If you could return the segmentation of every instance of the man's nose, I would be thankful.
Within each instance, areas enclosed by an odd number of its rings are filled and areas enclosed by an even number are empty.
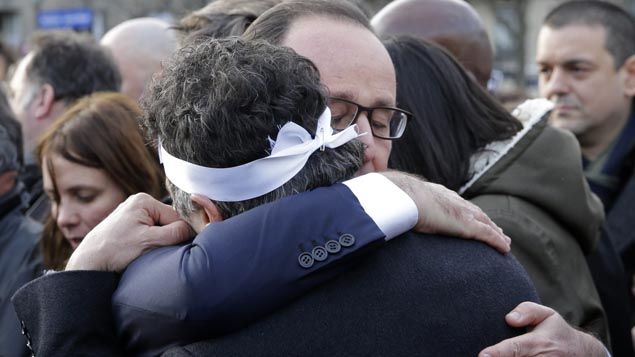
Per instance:
[[[364,162],[372,161],[374,153],[374,137],[373,137],[370,123],[367,112],[362,112],[358,115],[356,123],[358,126],[358,131],[361,133],[367,133],[358,138],[364,145]]]
[[[570,90],[570,86],[569,79],[565,71],[561,69],[555,68],[548,79],[541,80],[540,85],[540,93],[542,97],[549,99],[567,94],[568,94]]]

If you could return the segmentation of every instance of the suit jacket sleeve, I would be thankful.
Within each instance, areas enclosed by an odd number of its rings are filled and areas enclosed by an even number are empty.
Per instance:
[[[49,274],[32,281],[19,289],[13,297],[12,301],[21,324],[27,341],[35,356],[122,356],[123,352],[118,343],[112,321],[111,308],[111,297],[117,285],[118,277],[115,273],[88,271],[71,271]]]
[[[384,242],[385,235],[365,212],[353,193],[344,185],[318,189],[261,206],[222,222],[209,225],[190,245],[157,249],[139,258],[127,269],[113,298],[113,309],[117,327],[129,352],[157,354],[169,347],[232,331],[287,303],[294,298],[345,270],[355,254]]]

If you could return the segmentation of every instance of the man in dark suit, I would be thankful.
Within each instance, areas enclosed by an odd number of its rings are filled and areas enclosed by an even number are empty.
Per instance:
[[[209,222],[232,217],[237,211],[251,208],[286,192],[303,191],[351,177],[363,163],[359,142],[333,144],[338,136],[356,134],[352,127],[336,135],[318,133],[330,129],[331,114],[321,115],[326,104],[314,65],[292,52],[262,43],[253,44],[234,40],[203,42],[184,49],[173,63],[168,63],[160,80],[150,90],[150,96],[167,96],[161,101],[153,100],[147,109],[146,126],[159,137],[170,190],[176,206],[198,232]],[[355,265],[352,272],[281,313],[271,332],[304,336],[304,344],[287,343],[289,350],[275,348],[285,345],[271,344],[262,353],[280,354],[310,348],[306,353],[320,354],[331,352],[344,354],[389,351],[476,354],[482,347],[514,334],[503,321],[504,314],[522,301],[535,299],[531,284],[513,258],[501,255],[488,247],[462,241],[457,245],[442,237],[404,237]],[[340,265],[351,265],[355,261],[342,259],[353,245],[364,247],[358,253],[381,243],[390,234],[382,223],[371,222],[355,210],[347,215],[348,208],[337,214],[346,218],[333,225],[326,221],[307,224],[283,223],[290,213],[283,207],[267,211],[267,220],[257,221],[246,215],[233,217],[248,231],[301,235],[316,264],[306,264],[296,246],[287,246],[270,233],[264,237],[272,248],[262,250],[263,242],[247,245],[227,239],[225,222],[211,224],[205,237],[199,236],[190,246],[159,249],[134,262],[126,272],[114,297],[114,310],[121,337],[133,353],[158,354],[166,346],[194,341],[233,329],[237,320],[248,320],[262,315],[260,306],[271,309],[281,305],[277,298],[294,296],[295,290],[271,291],[271,275],[304,275],[301,285],[333,275]],[[299,172],[272,192],[256,191],[253,198],[244,199],[243,192],[249,189],[249,179],[234,177],[242,189],[234,193],[241,201],[225,195],[221,201],[193,178],[189,185],[180,179],[167,155],[183,157],[185,150],[195,155],[187,159],[207,167],[205,178],[216,175],[217,170],[234,170],[239,164],[264,163],[269,156],[243,163],[240,155],[260,157],[267,142],[256,139],[269,135],[276,137],[275,153],[289,138],[282,134],[289,126],[288,119],[296,123],[295,129],[315,132],[315,139],[308,135],[301,147],[316,143]],[[207,103],[217,109],[189,123],[179,120],[175,127],[168,128],[165,108],[176,104],[172,100],[184,105]],[[192,74],[200,78],[181,97],[172,94]],[[212,80],[220,94],[232,88],[241,92],[226,98],[199,90],[210,87]],[[298,314],[308,316],[304,329],[288,325]],[[361,322],[367,327],[362,338],[351,338],[350,333]],[[340,209],[331,202],[313,201],[323,211]],[[179,137],[185,128],[199,132],[198,140]],[[235,260],[242,264],[218,271],[222,259]],[[232,354],[244,342],[227,340],[227,353]],[[238,247],[227,256],[217,254],[227,243]],[[336,185],[340,201],[348,196],[346,186]],[[240,289],[251,285],[259,300]],[[192,165],[179,160],[181,170],[189,171]],[[242,353],[255,353],[257,346],[246,346]],[[321,247],[329,252],[322,258],[315,250]],[[285,107],[272,107],[270,102],[286,102]],[[483,313],[467,313],[479,304]],[[447,328],[443,338],[436,337],[440,328]],[[324,190],[314,189],[311,194],[325,196]],[[223,150],[238,154],[220,157]],[[225,187],[219,194],[227,195],[232,189]],[[246,140],[248,134],[252,145],[238,144]],[[188,212],[188,201],[198,204]],[[235,109],[236,102],[251,103]],[[308,209],[300,206],[295,209],[301,214]],[[329,244],[331,235],[337,240],[335,246]],[[201,76],[200,66],[207,69],[207,75]],[[472,327],[488,332],[474,334]],[[224,138],[218,142],[209,142],[212,137]],[[202,191],[206,197],[189,195]],[[74,258],[68,265],[78,265]],[[214,305],[218,294],[220,306]],[[176,131],[163,133],[161,128]],[[245,134],[247,125],[253,132]],[[376,174],[368,180],[379,180]],[[76,339],[70,331],[69,340]],[[253,189],[267,186],[258,184]]]

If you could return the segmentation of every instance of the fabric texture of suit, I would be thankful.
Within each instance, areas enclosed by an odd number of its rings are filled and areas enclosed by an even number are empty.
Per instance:
[[[222,240],[214,241],[212,253],[228,259],[221,264],[215,261],[214,266],[219,271],[242,269],[254,263],[252,254],[241,254],[240,250],[265,245],[267,255],[258,256],[258,264],[252,266],[254,274],[265,274],[264,280],[271,282],[274,286],[263,286],[262,275],[255,275],[258,279],[241,282],[255,285],[241,285],[246,295],[241,296],[249,301],[231,305],[218,305],[229,309],[217,312],[236,316],[231,327],[218,326],[220,330],[235,328],[256,317],[259,308],[265,313],[274,306],[280,305],[300,292],[308,289],[331,277],[344,267],[333,263],[345,256],[351,256],[374,237],[381,244],[384,237],[370,217],[366,214],[351,191],[342,184],[331,188],[302,193],[289,200],[283,200],[260,206],[217,225],[212,225],[201,234],[225,234]],[[39,356],[104,355],[122,355],[122,348],[116,336],[111,313],[111,298],[119,279],[115,273],[93,272],[60,272],[42,277],[22,287],[12,299],[15,309],[23,323],[33,350]],[[290,258],[299,268],[298,255],[304,251],[311,251],[314,242],[306,239],[304,230],[314,230],[317,235],[327,231],[326,227],[335,227],[331,234],[339,233],[339,228],[360,237],[353,246],[344,249],[337,259],[331,258],[315,264],[310,268],[291,272],[268,269],[283,256]],[[268,225],[266,229],[253,229],[264,222],[270,220],[272,215],[287,218]],[[162,289],[153,293],[159,294],[175,292]],[[230,294],[226,291],[217,289],[216,294]],[[311,222],[302,228],[300,222]],[[332,264],[334,269],[321,269]],[[248,312],[243,311],[243,306],[248,306]],[[232,278],[238,274],[230,272]],[[306,212],[302,217],[297,215]]]
[[[11,300],[23,326],[24,342],[32,351],[35,356],[119,356],[124,355],[117,341],[112,320],[111,307],[111,296],[117,285],[118,275],[114,273],[91,271],[71,271],[48,274],[30,282],[18,290]]]
[[[171,345],[184,344],[235,330],[271,311],[344,270],[340,264],[352,255],[375,245],[384,243],[385,235],[367,215],[356,198],[345,185],[339,184],[328,188],[320,188],[307,193],[297,200],[290,197],[280,200],[277,205],[268,208],[265,214],[258,208],[224,221],[208,225],[191,244],[179,247],[169,247],[158,249],[139,258],[127,268],[113,297],[113,312],[118,332],[130,353],[152,355],[161,352]],[[342,246],[337,254],[328,254],[323,261],[315,260],[311,267],[302,267],[298,260],[301,253],[310,252],[317,246],[324,247],[328,241],[337,240],[345,234],[355,238],[350,247]],[[234,234],[237,226],[246,234]]]
[[[630,328],[635,320],[635,301],[629,288],[632,287],[632,278],[635,274],[635,231],[632,226],[635,219],[635,114],[631,113],[629,120],[615,140],[609,145],[610,149],[591,162],[583,158],[586,165],[586,175],[591,187],[603,201],[606,214],[605,229],[597,250],[587,258],[609,319],[612,352],[615,357],[628,356],[635,356]],[[631,302],[629,307],[629,297]]]
[[[521,301],[536,300],[536,295],[525,273],[511,256],[503,256],[481,243],[443,237],[404,235],[361,258],[346,263],[318,266],[288,283],[299,287],[276,293],[282,295],[299,290],[304,291],[335,274],[334,270],[352,269],[270,316],[239,331],[207,342],[172,349],[167,354],[191,353],[195,355],[318,355],[326,353],[344,355],[398,355],[436,351],[440,355],[455,355],[474,354],[484,347],[516,334],[504,324],[504,315]],[[73,356],[77,355],[108,356],[123,355],[122,346],[118,341],[110,311],[110,299],[117,283],[117,274],[98,272],[62,272],[48,275],[28,284],[17,292],[13,301],[36,356]],[[374,222],[356,206],[345,201],[355,198],[350,191],[343,189],[316,194],[331,205],[340,205],[348,210],[343,217],[335,209],[325,210],[307,193],[293,199],[259,207],[252,219],[267,219],[276,206],[284,204],[286,213],[298,212],[297,207],[308,204],[314,209],[309,219],[327,227],[330,221],[356,221],[364,229],[376,229]],[[261,315],[252,305],[268,308],[274,305],[256,292],[240,301],[251,316],[236,315],[247,323]],[[238,221],[230,237],[251,236],[255,243],[276,233],[267,231],[252,231],[248,222]],[[300,225],[298,218],[276,223],[275,230],[285,232],[284,225]],[[286,241],[296,249],[305,238],[292,236]],[[231,258],[242,259],[242,266],[249,266],[249,255],[237,254]],[[148,315],[147,323],[162,323],[162,316]],[[266,274],[288,276],[276,269],[269,269]],[[361,235],[350,228],[353,235]]]
[[[625,185],[607,215],[606,225],[614,242],[616,250],[619,252],[625,265],[625,269],[630,272],[635,272],[635,230],[632,223],[635,222],[635,170],[633,170]],[[635,152],[633,152],[631,160],[635,160]]]
[[[513,330],[506,325],[504,316],[522,301],[537,301],[537,296],[524,270],[511,255],[502,255],[481,243],[446,237],[409,233],[390,241],[381,248],[361,258],[359,263],[336,279],[314,290],[283,309],[235,333],[215,339],[169,350],[163,356],[445,356],[476,356],[481,349],[523,332]]]
[[[613,355],[617,357],[635,355],[630,330],[635,320],[635,301],[628,287],[632,287],[632,279],[635,274],[635,170],[633,172],[607,214],[605,236],[596,253],[589,257],[589,264],[596,269],[593,274],[597,275],[596,283],[602,297],[611,326],[612,349]],[[635,160],[635,152],[633,152],[631,160]]]

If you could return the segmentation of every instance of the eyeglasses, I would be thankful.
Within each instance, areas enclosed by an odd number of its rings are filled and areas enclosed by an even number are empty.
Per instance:
[[[346,99],[333,97],[329,97],[328,106],[331,112],[331,126],[336,130],[343,130],[356,122],[358,117],[361,112],[367,113],[370,126],[373,136],[383,139],[390,140],[394,140],[400,138],[405,130],[408,119],[412,118],[412,114],[406,111],[392,107],[365,107]]]

